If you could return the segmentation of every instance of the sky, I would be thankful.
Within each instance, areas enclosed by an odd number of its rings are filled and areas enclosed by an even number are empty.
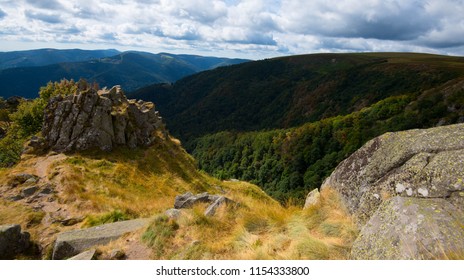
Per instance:
[[[43,48],[69,48],[92,49],[112,48],[120,50],[138,50],[156,53],[165,52],[258,59],[298,54],[329,52],[423,52],[464,56],[464,0],[251,0],[81,0],[0,0],[0,51],[7,51]]]

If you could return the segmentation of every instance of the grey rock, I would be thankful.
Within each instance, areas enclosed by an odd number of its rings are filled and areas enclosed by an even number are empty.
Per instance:
[[[447,200],[458,209],[464,210],[463,200],[454,194],[464,192],[464,123],[447,126],[421,130],[414,130],[392,133],[387,133],[368,142],[361,148],[341,163],[324,183],[322,188],[331,187],[337,190],[349,212],[353,214],[357,224],[361,227],[367,222],[383,201],[395,196],[426,198],[442,198]]]
[[[93,260],[95,258],[96,254],[96,250],[95,249],[91,249],[86,251],[85,251],[68,259],[69,260]]]
[[[320,194],[318,189],[317,188],[308,193],[308,194],[305,201],[304,209],[308,208],[309,207],[318,203],[320,199]]]
[[[174,206],[175,209],[192,208],[195,204],[202,203],[212,203],[216,201],[217,199],[221,197],[222,196],[215,195],[211,195],[206,192],[195,195],[189,192],[185,193],[186,194],[176,196]]]
[[[174,219],[174,220],[179,218],[182,213],[181,210],[173,208],[169,209],[165,211],[165,215],[169,217],[170,219]]]
[[[30,234],[27,232],[21,232],[21,226],[16,224],[14,225],[0,225],[0,259],[13,259],[16,255],[21,253],[28,249],[30,245]]]
[[[18,201],[24,198],[22,195],[14,195],[16,196],[11,196],[7,198],[8,200],[13,201]]]
[[[24,197],[28,197],[31,196],[37,192],[38,188],[37,186],[31,186],[26,188],[21,191],[21,195]]]
[[[13,175],[13,177],[11,178],[9,183],[14,186],[20,185],[25,183],[27,182],[31,182],[35,183],[38,182],[39,178],[38,176],[31,174],[25,173],[20,174]]]
[[[42,131],[43,139],[34,139],[35,143],[45,143],[38,145],[32,145],[59,152],[63,152],[96,148],[106,151],[110,151],[117,145],[126,145],[132,148],[149,146],[153,143],[161,131],[165,137],[167,132],[153,103],[141,101],[137,102],[128,100],[119,86],[115,86],[109,90],[105,89],[98,91],[91,89],[82,89],[73,95],[63,97],[58,95],[50,100],[45,110],[44,123]]]
[[[351,253],[353,259],[385,260],[400,259],[445,259],[464,252],[464,232],[463,227],[464,213],[442,198],[426,199],[398,196],[388,200],[384,201],[364,227],[353,245]]]
[[[57,260],[64,259],[74,256],[94,246],[100,245],[104,245],[119,238],[124,234],[138,230],[148,225],[150,219],[138,219],[134,220],[124,221],[108,224],[106,224],[90,228],[70,231],[59,234],[55,243],[52,258]]]
[[[235,202],[228,198],[223,196],[220,196],[213,202],[208,206],[204,213],[205,216],[213,216],[216,212],[217,208],[219,208],[222,204],[226,204],[235,203]]]

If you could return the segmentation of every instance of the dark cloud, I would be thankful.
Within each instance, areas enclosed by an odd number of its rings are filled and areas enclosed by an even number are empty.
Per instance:
[[[63,23],[63,20],[62,20],[60,15],[55,13],[45,13],[37,12],[29,10],[26,10],[24,13],[27,18],[34,20],[38,20],[43,21],[43,22],[52,24]]]
[[[0,19],[1,19],[7,16],[7,15],[1,8],[0,10]]]
[[[277,46],[278,44],[274,39],[272,35],[255,32],[251,32],[246,35],[244,39],[237,39],[227,40],[225,41],[229,43],[250,44],[254,45],[273,46]]]
[[[63,8],[62,4],[55,0],[26,0],[26,2],[35,7],[38,8],[50,10],[59,10],[63,9]]]

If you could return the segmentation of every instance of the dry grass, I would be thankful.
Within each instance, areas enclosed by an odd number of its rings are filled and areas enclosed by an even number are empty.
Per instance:
[[[151,257],[157,259],[344,259],[348,257],[348,250],[356,234],[355,227],[341,205],[335,192],[328,190],[322,191],[320,203],[304,210],[289,203],[284,207],[268,196],[257,186],[243,182],[221,182],[197,170],[194,161],[181,147],[178,141],[172,139],[165,141],[161,140],[149,149],[118,149],[109,154],[97,151],[69,155],[52,163],[47,169],[46,179],[56,186],[56,199],[72,213],[86,218],[78,227],[90,226],[113,221],[142,217],[156,217],[154,222],[139,238],[152,247]],[[221,190],[226,191],[224,195],[239,203],[221,206],[213,217],[204,216],[204,211],[207,205],[198,205],[191,209],[183,211],[183,215],[176,221],[171,221],[164,216],[164,211],[173,207],[175,196],[189,191],[195,193],[206,192],[220,194]],[[0,202],[0,223],[19,223],[26,225],[39,221],[38,213],[16,203]],[[23,160],[18,166],[14,167],[14,173],[26,172],[36,173],[37,162],[45,159],[32,157]],[[44,226],[37,225],[35,237],[39,238]],[[0,169],[0,176],[6,176],[6,171]],[[68,229],[59,226],[55,232]]]
[[[154,222],[146,235],[157,236],[169,236],[158,245],[151,241],[155,258],[172,259],[347,259],[350,246],[357,234],[354,224],[340,205],[336,193],[330,190],[323,191],[321,202],[317,205],[305,210],[292,206],[284,208],[266,195],[255,186],[242,182],[236,183],[224,182],[222,187],[228,191],[228,196],[241,204],[224,206],[212,217],[206,217],[203,213],[205,206],[201,205],[195,207],[191,210],[185,210],[182,216],[175,223],[174,228],[166,217]],[[166,231],[169,235],[159,234]]]

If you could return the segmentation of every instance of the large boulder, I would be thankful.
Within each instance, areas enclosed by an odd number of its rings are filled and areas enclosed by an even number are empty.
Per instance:
[[[123,221],[94,227],[90,228],[70,231],[59,234],[56,240],[52,258],[56,260],[65,259],[75,256],[97,245],[104,245],[119,238],[123,235],[140,229],[148,225],[150,219],[137,219],[135,220]]]
[[[382,203],[375,213],[364,227],[353,245],[351,253],[353,259],[385,260],[392,259],[445,259],[460,256],[464,253],[464,214],[446,200],[438,198],[426,199],[397,196]]]
[[[44,141],[33,140],[30,145],[40,150],[49,149],[60,152],[65,152],[75,150],[84,150],[92,148],[98,148],[105,151],[110,151],[115,145],[124,145],[134,148],[138,146],[148,146],[154,142],[155,138],[166,133],[160,117],[153,103],[133,100],[128,100],[119,86],[115,86],[109,90],[105,89],[97,91],[91,88],[79,91],[75,95],[63,96],[56,96],[50,100],[45,110],[43,131]]]
[[[387,133],[368,142],[361,148],[341,163],[324,183],[322,188],[331,187],[339,192],[346,207],[354,216],[355,220],[359,226],[364,225],[383,202],[395,196],[426,198],[442,198],[447,200],[457,208],[464,211],[464,124],[453,125],[422,130],[414,130],[392,133]]]
[[[21,232],[21,226],[16,224],[14,225],[0,225],[0,259],[10,259],[14,258],[18,254],[24,252],[29,247],[30,243],[29,241],[30,237],[29,233],[25,232]]]

